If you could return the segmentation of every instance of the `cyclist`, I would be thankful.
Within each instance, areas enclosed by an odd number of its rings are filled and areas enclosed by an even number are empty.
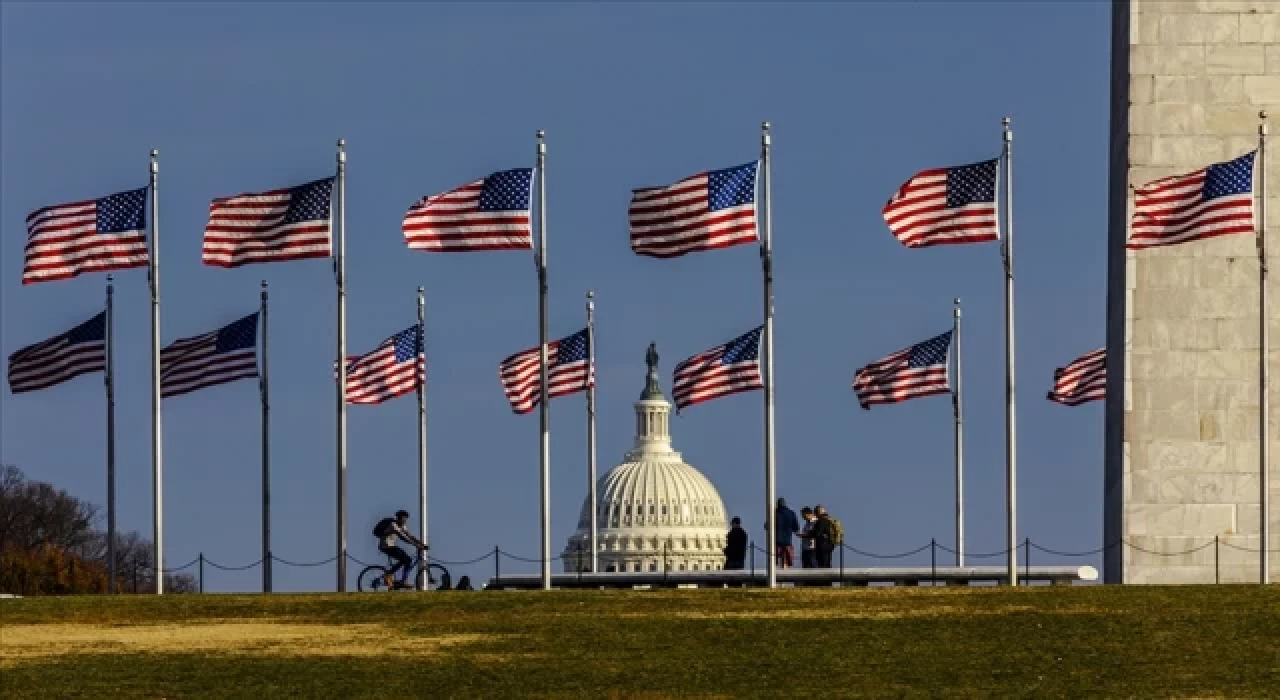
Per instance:
[[[373,531],[374,536],[379,539],[378,550],[394,560],[394,565],[383,577],[384,583],[389,587],[407,587],[407,578],[412,566],[412,559],[403,549],[396,545],[397,539],[412,543],[421,551],[429,548],[408,531],[407,524],[410,516],[406,510],[398,510],[393,518],[389,517],[381,519],[376,525]],[[401,571],[400,581],[396,584],[392,581],[397,569]]]

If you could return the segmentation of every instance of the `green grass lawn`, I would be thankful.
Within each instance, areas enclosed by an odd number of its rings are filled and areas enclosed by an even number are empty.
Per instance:
[[[919,696],[1014,697],[1263,697],[1280,695],[1280,586],[1221,586],[1185,587],[1077,587],[818,590],[701,590],[542,592],[467,592],[323,595],[215,595],[39,598],[0,601],[0,697],[168,698],[673,697]]]

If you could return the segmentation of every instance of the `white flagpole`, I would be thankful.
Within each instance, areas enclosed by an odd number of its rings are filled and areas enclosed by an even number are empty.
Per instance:
[[[1259,190],[1261,194],[1259,202],[1257,244],[1259,256],[1260,350],[1259,364],[1260,388],[1259,465],[1260,477],[1260,583],[1265,584],[1269,583],[1269,472],[1269,358],[1267,229],[1266,146],[1268,132],[1267,113],[1263,110],[1260,115],[1257,167]]]
[[[595,342],[595,316],[594,293],[589,290],[586,294],[586,300],[589,383],[587,389],[587,408],[588,430],[587,435],[589,498],[589,545],[591,549],[590,564],[590,572],[598,572],[598,522],[596,438],[596,407],[595,372],[596,353]]]
[[[158,203],[158,150],[152,149],[150,156],[151,226],[149,263],[149,276],[151,299],[152,385],[152,440],[154,569],[156,595],[163,594],[163,475],[160,361],[160,301],[158,225],[159,210]]]
[[[347,576],[346,508],[347,470],[347,410],[345,397],[346,387],[346,299],[345,276],[345,181],[346,168],[345,140],[340,138],[337,143],[337,158],[338,221],[334,262],[337,287],[337,336],[337,447],[336,484],[337,496],[336,513],[337,535],[337,592],[345,592]]]
[[[272,593],[272,564],[270,538],[270,468],[269,411],[268,336],[268,284],[264,279],[261,283],[260,300],[261,349],[260,367],[261,437],[261,473],[262,523],[263,593]]]
[[[424,545],[428,543],[427,463],[427,442],[425,378],[425,370],[418,378],[417,395],[418,418],[417,422],[418,438],[418,494],[420,514],[420,540]],[[420,285],[417,290],[417,347],[419,352],[425,354],[425,290]],[[427,575],[419,576],[420,590],[426,590]],[[415,357],[415,363],[420,361]]]
[[[962,388],[961,321],[961,299],[955,298],[953,302],[953,336],[952,340],[954,352],[954,386],[953,395],[955,466],[956,567],[964,567],[964,499],[963,478],[964,468]]]
[[[108,593],[117,593],[117,569],[115,553],[116,528],[115,467],[116,456],[115,443],[114,351],[113,342],[113,275],[108,274],[106,295],[105,334],[106,361],[105,384],[107,411],[107,537],[106,550],[108,574]]]
[[[770,125],[767,121],[762,123],[761,140],[761,167],[763,172],[762,200],[764,205],[761,244],[761,254],[763,277],[764,331],[763,329],[765,428],[764,442],[765,462],[765,489],[768,555],[766,574],[766,587],[776,588],[776,577],[775,546],[777,525],[775,515],[774,374],[773,351],[773,282],[771,236],[771,179],[770,160],[771,140]]]
[[[1014,279],[1012,207],[1012,174],[1011,151],[1013,134],[1010,127],[1011,119],[1006,116],[1003,121],[1003,157],[1005,168],[1004,234],[1002,247],[1005,278],[1005,341],[1006,363],[1006,448],[1008,583],[1012,586],[1017,586],[1016,491],[1016,432],[1014,310]]]
[[[548,591],[551,587],[550,503],[550,457],[549,430],[547,300],[548,289],[547,272],[546,196],[545,153],[544,130],[538,130],[536,135],[538,140],[536,153],[539,199],[539,243],[537,259],[539,290],[540,376],[540,412],[541,434],[540,468],[541,520],[541,560],[542,588]]]

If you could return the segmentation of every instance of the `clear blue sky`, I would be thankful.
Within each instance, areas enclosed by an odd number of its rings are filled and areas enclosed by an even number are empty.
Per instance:
[[[497,545],[523,556],[538,555],[538,418],[512,415],[497,379],[498,361],[537,342],[536,272],[529,253],[421,254],[404,247],[399,220],[413,201],[498,169],[532,165],[535,129],[547,130],[551,336],[581,328],[585,290],[598,297],[599,456],[602,475],[629,448],[648,341],[658,342],[666,386],[675,362],[760,324],[760,271],[751,245],[660,262],[630,253],[625,212],[631,189],[755,159],[762,119],[774,123],[778,489],[795,507],[820,501],[842,519],[852,545],[888,553],[953,538],[951,401],[937,397],[862,411],[849,386],[856,367],[948,329],[952,297],[965,299],[968,547],[978,553],[1004,547],[1002,273],[996,244],[908,250],[892,239],[879,214],[885,199],[914,171],[996,156],[1002,115],[1014,117],[1019,409],[1019,533],[1052,548],[1083,550],[1101,545],[1102,406],[1066,408],[1045,401],[1054,368],[1104,343],[1109,11],[1107,3],[901,3],[889,4],[373,4],[5,4],[0,11],[0,246],[1,348],[5,355],[87,318],[101,307],[105,276],[21,286],[24,216],[36,207],[145,185],[149,148],[161,150],[162,342],[207,331],[256,309],[259,279],[272,284],[273,549],[285,559],[315,562],[334,553],[334,284],[324,259],[221,270],[200,265],[199,251],[210,198],[305,182],[332,173],[335,138],[348,139],[349,350],[361,353],[413,321],[417,285],[428,293],[431,545],[440,559],[470,559]],[[244,380],[164,402],[166,557],[175,566],[203,553],[219,563],[242,564],[259,558],[259,418],[256,385]],[[103,391],[99,377],[87,376],[44,392],[3,397],[0,461],[105,504]],[[149,314],[144,270],[117,275],[119,525],[151,533]],[[416,488],[415,404],[410,398],[350,409],[350,543],[356,557],[375,557],[370,527],[382,514],[413,505]],[[718,486],[727,507],[758,537],[763,523],[762,397],[758,391],[694,407],[671,422],[677,448]],[[586,492],[584,397],[552,402],[553,551],[563,548]],[[277,590],[332,589],[333,570],[276,566]],[[209,590],[256,589],[260,574],[208,572]],[[484,579],[492,562],[459,571]]]

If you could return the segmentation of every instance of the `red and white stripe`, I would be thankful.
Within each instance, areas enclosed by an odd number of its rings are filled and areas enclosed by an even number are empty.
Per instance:
[[[729,363],[724,363],[724,355],[734,341],[730,342],[691,357],[678,364],[673,371],[672,395],[678,410],[694,405],[735,394],[764,388],[760,365],[758,345],[756,352],[740,361]]]
[[[859,369],[855,374],[852,386],[862,407],[867,408],[873,405],[896,403],[920,397],[950,393],[947,361],[921,367],[909,367],[909,359],[913,348],[906,348]]]
[[[504,392],[516,414],[530,413],[540,402],[540,347],[536,346],[504,359],[500,364],[500,378]],[[551,399],[584,390],[594,384],[594,371],[588,371],[588,359],[557,365],[560,340],[548,342],[548,389]]]
[[[416,391],[420,383],[425,381],[426,362],[425,354],[419,353],[416,361],[397,362],[394,337],[382,343],[373,351],[365,355],[348,357],[346,395],[346,403],[369,405],[381,403]]]
[[[198,336],[177,340],[161,351],[161,398],[173,397],[220,384],[258,376],[256,347],[221,353],[216,352],[218,330]]]
[[[1048,394],[1048,400],[1067,406],[1076,406],[1091,401],[1105,399],[1106,379],[1106,348],[1100,348],[1073,361],[1065,367],[1054,370],[1054,387]]]
[[[704,172],[684,179],[670,186],[635,189],[628,210],[631,247],[635,253],[658,258],[670,258],[693,252],[717,249],[757,242],[756,206],[755,201],[711,212],[708,189],[708,173]]]
[[[936,245],[978,243],[999,240],[997,210],[995,202],[975,202],[959,207],[947,208],[948,167],[923,170],[904,183],[882,209],[883,218],[894,236],[908,248],[922,248]]]
[[[486,180],[482,178],[450,191],[425,197],[410,207],[402,223],[402,229],[407,246],[411,249],[432,252],[456,252],[498,250],[524,250],[533,248],[530,210],[481,211],[479,205]]]
[[[28,236],[22,280],[23,284],[73,278],[83,273],[108,271],[148,266],[149,260],[145,230],[134,230],[115,233],[99,233],[97,229],[97,199],[40,208],[28,215],[26,221]]]
[[[249,193],[215,199],[211,202],[209,219],[205,229],[201,260],[207,265],[229,268],[250,264],[327,257],[331,255],[331,222],[329,218],[284,224],[284,219],[292,199],[292,187],[261,193]]]
[[[1153,181],[1137,189],[1134,196],[1134,210],[1129,239],[1125,247],[1132,250],[1170,245],[1236,233],[1249,233],[1254,231],[1253,210],[1254,192],[1224,196],[1206,200],[1203,193],[1208,167],[1187,174],[1171,176]]]

